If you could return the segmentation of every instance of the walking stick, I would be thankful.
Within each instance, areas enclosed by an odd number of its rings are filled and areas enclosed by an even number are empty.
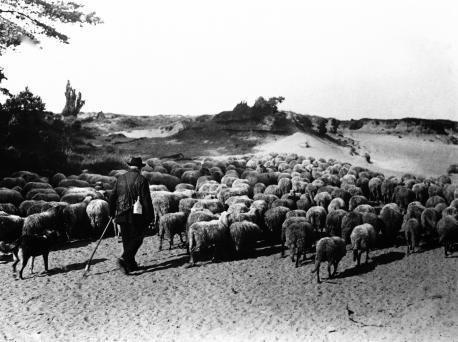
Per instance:
[[[110,219],[102,233],[89,259],[87,262],[84,273],[83,272],[83,277],[86,275],[90,268],[90,265],[93,258],[97,249],[101,242],[101,241],[107,230],[109,225],[113,220],[111,217]]]

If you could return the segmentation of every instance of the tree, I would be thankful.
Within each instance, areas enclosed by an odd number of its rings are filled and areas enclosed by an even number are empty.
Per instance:
[[[102,23],[101,19],[93,12],[87,13],[83,12],[83,6],[73,2],[69,2],[45,0],[1,0],[0,11],[0,56],[7,48],[19,46],[26,38],[36,44],[40,44],[40,40],[43,36],[54,38],[64,43],[68,43],[69,37],[60,31],[55,24],[62,23],[95,24]]]
[[[76,117],[85,103],[85,102],[81,97],[81,92],[78,92],[78,96],[76,93],[76,90],[71,87],[70,82],[69,80],[67,83],[65,95],[66,99],[66,103],[62,113],[63,116],[71,116]]]
[[[330,121],[331,127],[330,132],[334,134],[337,133],[337,129],[340,123],[340,121],[333,118],[331,118]]]
[[[327,131],[326,125],[327,121],[326,119],[323,119],[318,122],[318,134],[321,135],[325,135]]]

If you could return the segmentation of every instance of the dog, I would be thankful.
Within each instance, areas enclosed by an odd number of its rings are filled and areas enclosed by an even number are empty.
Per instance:
[[[14,262],[13,263],[13,274],[16,275],[16,267],[19,262],[22,261],[22,265],[19,274],[20,279],[23,279],[23,272],[30,257],[32,256],[31,273],[33,273],[34,260],[36,256],[42,255],[45,269],[45,273],[49,273],[48,266],[48,257],[51,249],[56,243],[59,237],[58,233],[55,231],[46,230],[44,235],[25,235],[21,236],[16,245],[12,250]]]

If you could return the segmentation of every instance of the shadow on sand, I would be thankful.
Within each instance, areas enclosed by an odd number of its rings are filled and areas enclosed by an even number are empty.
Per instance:
[[[87,261],[80,263],[75,263],[64,266],[65,267],[50,269],[49,271],[49,275],[53,275],[67,273],[72,271],[76,271],[85,269]],[[94,265],[105,261],[109,259],[104,258],[100,258],[98,259],[93,259],[91,262],[91,266],[95,266]]]
[[[351,268],[346,269],[342,272],[336,275],[336,278],[343,278],[352,277],[358,275],[364,274],[374,270],[377,265],[381,265],[388,264],[395,261],[402,259],[405,255],[404,253],[400,252],[393,251],[373,257],[368,263],[362,262],[359,267],[355,266]]]

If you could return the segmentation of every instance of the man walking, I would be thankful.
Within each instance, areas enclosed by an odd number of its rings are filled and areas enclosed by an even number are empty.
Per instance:
[[[123,254],[118,260],[118,264],[121,270],[126,274],[139,268],[135,260],[135,256],[142,243],[145,232],[148,226],[152,221],[154,216],[152,203],[148,181],[141,175],[140,171],[145,165],[139,157],[133,157],[128,163],[130,170],[118,178],[110,199],[110,216],[115,218],[116,223],[120,225],[123,245]]]

